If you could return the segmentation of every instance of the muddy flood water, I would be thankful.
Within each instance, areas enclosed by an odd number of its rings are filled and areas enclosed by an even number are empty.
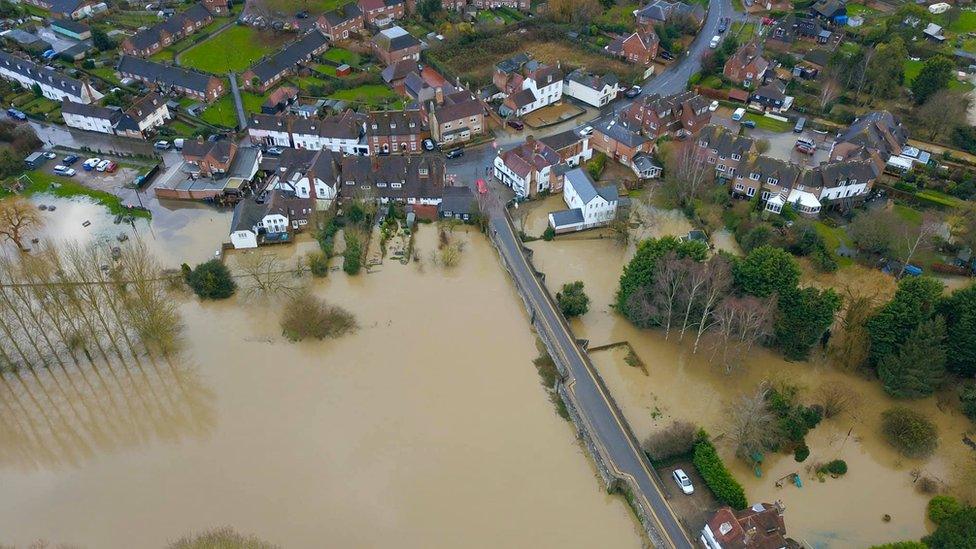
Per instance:
[[[222,303],[202,303],[190,295],[179,297],[186,348],[179,362],[149,373],[148,382],[128,387],[140,417],[130,417],[124,403],[130,396],[107,395],[95,406],[125,422],[127,437],[109,442],[54,436],[48,447],[18,435],[19,429],[0,429],[0,542],[25,546],[37,539],[94,548],[161,547],[187,533],[225,525],[287,547],[641,547],[640,529],[622,497],[606,494],[570,423],[558,417],[531,362],[538,352],[523,308],[489,244],[479,233],[457,234],[466,243],[459,266],[447,270],[426,260],[438,241],[435,227],[423,225],[416,236],[422,262],[405,264],[389,261],[369,274],[350,277],[338,270],[311,284],[314,293],[355,313],[359,332],[332,341],[292,343],[280,336],[281,300],[238,296]],[[170,266],[206,259],[226,235],[227,219],[203,211],[149,245]],[[114,237],[120,226],[94,223],[97,211],[58,203],[63,220],[94,218],[85,233],[69,220],[68,232]],[[288,258],[297,252],[293,246],[274,251]],[[45,414],[57,433],[58,414]]]
[[[582,279],[591,302],[589,312],[571,322],[577,337],[588,339],[592,348],[627,340],[646,367],[646,372],[627,364],[625,347],[591,353],[594,363],[639,439],[678,420],[689,421],[708,429],[752,502],[784,501],[789,536],[812,547],[863,547],[891,541],[918,539],[932,528],[925,518],[925,506],[931,495],[920,494],[913,482],[918,474],[937,480],[943,488],[972,498],[975,487],[961,479],[967,467],[973,467],[974,453],[961,440],[973,425],[952,406],[938,404],[953,400],[952,393],[908,403],[938,423],[941,444],[933,457],[923,460],[903,459],[879,437],[880,412],[897,403],[884,394],[879,383],[831,368],[823,357],[792,364],[763,349],[755,350],[740,369],[727,376],[723,369],[707,365],[707,352],[692,355],[689,345],[665,340],[661,331],[639,330],[610,309],[623,266],[634,253],[634,243],[624,246],[600,237],[593,231],[547,241],[530,242],[536,268],[545,274],[549,291],[556,292],[564,283]],[[728,408],[744,395],[754,393],[762,380],[789,382],[802,388],[801,399],[809,402],[823,383],[840,383],[858,392],[861,403],[850,412],[822,422],[806,438],[812,454],[804,463],[796,463],[792,455],[767,455],[759,478],[743,461],[735,458],[730,444],[721,436],[728,427]],[[638,230],[642,237],[684,234],[689,229],[671,211],[642,215],[650,224]],[[848,275],[860,289],[884,297],[893,294],[894,284],[874,271],[852,267]],[[850,471],[843,477],[820,482],[808,466],[838,458],[846,460]],[[554,202],[533,210],[526,219],[526,227],[538,227],[543,210],[553,209]],[[794,472],[802,476],[802,489],[786,482],[778,489],[775,481]],[[715,246],[734,252],[737,248],[731,235],[719,234]],[[809,279],[810,284],[824,284],[823,280]],[[891,515],[890,523],[882,520],[884,514]]]

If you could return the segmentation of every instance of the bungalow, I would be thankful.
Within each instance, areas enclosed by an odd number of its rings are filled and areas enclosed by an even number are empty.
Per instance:
[[[384,154],[397,153],[414,154],[423,152],[422,141],[430,136],[427,118],[418,110],[406,110],[402,111],[380,111],[367,114],[365,133],[367,143],[373,154]]]
[[[846,24],[847,18],[846,2],[843,0],[817,0],[810,8],[810,14],[827,22],[833,24],[838,24],[842,25]]]
[[[647,136],[654,139],[666,135],[687,135],[696,133],[710,121],[712,113],[708,110],[709,100],[693,91],[685,91],[667,96],[656,94],[645,96],[633,102],[623,115],[630,122]]]
[[[81,19],[89,16],[99,10],[99,6],[103,12],[106,7],[103,3],[92,0],[24,0],[25,3],[47,10],[51,13],[51,16],[57,19]]]
[[[419,61],[422,44],[418,40],[401,27],[395,26],[379,32],[372,40],[372,48],[377,57],[382,60],[385,65],[390,65],[399,61],[410,60]]]
[[[348,39],[351,33],[360,33],[364,28],[364,17],[363,12],[359,5],[353,3],[340,6],[333,10],[326,12],[319,17],[316,24],[326,37],[334,41]]]
[[[34,55],[40,55],[53,47],[51,43],[30,32],[18,28],[14,28],[0,32],[0,37],[4,38],[4,44],[10,48],[13,52],[15,48],[14,44],[25,51]]]
[[[209,102],[213,102],[224,94],[225,90],[220,79],[214,76],[178,67],[158,63],[123,54],[118,65],[117,70],[123,78],[130,78],[144,82],[149,86],[155,86],[163,93],[178,93]]]
[[[579,168],[566,172],[563,190],[563,197],[568,209],[549,213],[549,226],[557,233],[576,231],[608,225],[616,218],[619,198],[618,191],[616,185],[608,185],[597,188],[587,172]]]
[[[365,22],[371,25],[375,25],[379,22],[389,21],[402,19],[406,14],[406,4],[405,0],[358,0],[358,5],[365,19]]]
[[[477,136],[483,135],[486,131],[485,116],[486,109],[483,103],[467,90],[461,90],[445,95],[442,88],[435,89],[434,101],[428,106],[430,132],[433,140],[442,145],[453,145],[466,142]]]
[[[769,32],[766,42],[766,46],[776,51],[783,52],[788,50],[798,40],[812,41],[822,44],[827,44],[832,36],[832,32],[825,28],[821,20],[813,17],[800,17],[790,14],[777,22]]]
[[[179,40],[196,32],[213,21],[213,15],[202,3],[194,5],[190,8],[148,28],[124,39],[121,45],[121,49],[125,54],[142,57],[148,57]]]
[[[266,91],[286,76],[293,73],[299,65],[307,62],[328,49],[328,40],[318,29],[313,29],[278,52],[261,60],[244,72],[243,77],[245,87],[262,93]]]
[[[770,64],[761,54],[761,50],[757,42],[753,41],[743,46],[728,58],[724,66],[723,73],[728,80],[747,89],[763,83]]]
[[[39,87],[43,96],[56,101],[69,100],[77,103],[90,104],[104,96],[97,91],[88,83],[68,77],[56,70],[40,66],[29,60],[20,58],[4,51],[0,51],[0,78],[20,84],[24,89],[32,89],[35,85]]]
[[[493,163],[493,174],[495,178],[515,191],[517,197],[530,198],[542,192],[550,190],[558,190],[561,181],[554,168],[562,162],[561,155],[542,141],[536,140],[530,137],[527,141],[511,149],[499,152]]]
[[[621,91],[618,78],[612,72],[602,76],[585,72],[582,68],[571,72],[565,79],[563,89],[563,94],[569,96],[595,107],[601,107],[614,100]]]
[[[469,187],[465,186],[445,186],[443,189],[443,195],[442,200],[438,207],[438,213],[440,218],[452,218],[464,221],[470,221],[478,212],[478,206],[473,193]]]
[[[773,504],[759,503],[738,512],[728,507],[721,507],[706,524],[701,531],[699,540],[706,549],[766,549],[770,548],[785,549],[798,549],[802,545],[787,537],[783,514],[786,509],[780,501]]]
[[[651,66],[658,54],[660,41],[653,28],[639,29],[629,35],[616,37],[605,49],[609,54],[619,57],[629,62],[646,67]]]
[[[631,122],[624,116],[618,117],[609,117],[594,126],[594,132],[591,138],[590,143],[594,149],[602,152],[614,160],[632,169],[639,178],[654,178],[659,176],[662,169],[647,159],[653,151],[654,141],[641,133],[639,126]]]

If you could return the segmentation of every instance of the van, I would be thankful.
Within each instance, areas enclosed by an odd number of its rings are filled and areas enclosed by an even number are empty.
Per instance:
[[[185,140],[182,138],[177,138],[173,140],[173,145],[176,150],[181,151],[183,148]]]
[[[734,121],[741,121],[744,116],[746,112],[745,108],[737,108],[733,113],[731,119]]]
[[[721,41],[721,37],[718,35],[714,35],[709,44],[710,49],[716,49]]]
[[[797,121],[794,127],[793,132],[796,133],[802,133],[804,129],[806,121],[806,117],[800,117]]]

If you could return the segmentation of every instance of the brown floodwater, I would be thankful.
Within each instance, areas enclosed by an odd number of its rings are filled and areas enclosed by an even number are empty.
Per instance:
[[[581,279],[591,300],[590,312],[571,322],[578,337],[589,339],[591,347],[627,341],[646,365],[647,373],[624,362],[626,351],[620,348],[592,353],[594,362],[639,439],[677,420],[691,421],[705,428],[716,438],[720,450],[745,488],[750,502],[782,500],[787,506],[786,522],[791,536],[814,547],[862,547],[884,542],[920,538],[930,530],[923,512],[929,496],[918,493],[913,482],[918,473],[936,480],[952,492],[971,494],[974,487],[960,484],[961,472],[974,461],[974,453],[961,440],[974,429],[959,412],[952,393],[908,403],[934,420],[940,429],[940,447],[932,458],[921,460],[901,458],[879,437],[880,412],[897,403],[884,394],[879,383],[833,369],[821,356],[807,362],[789,363],[765,349],[755,349],[742,367],[728,375],[707,363],[707,351],[692,355],[688,344],[664,340],[662,332],[636,329],[611,310],[622,267],[633,254],[634,244],[620,246],[574,234],[574,238],[531,242],[536,267],[544,273],[551,292],[567,282]],[[840,383],[858,392],[862,403],[852,412],[824,421],[806,437],[812,455],[803,463],[797,463],[791,455],[767,455],[760,478],[741,460],[734,459],[732,445],[722,438],[729,425],[727,411],[742,395],[753,394],[763,380],[799,385],[809,402],[822,383]],[[894,291],[893,281],[868,269],[855,268],[836,277],[816,277],[807,270],[804,279],[809,284],[826,285],[851,274],[851,286],[884,298]],[[820,482],[807,466],[839,458],[847,461],[850,470],[845,477]],[[643,233],[681,234],[687,230],[671,216],[661,213]],[[788,483],[777,489],[776,480],[792,473],[801,475],[802,489]],[[734,250],[724,234],[714,239],[716,247]],[[886,513],[892,517],[889,523],[881,519]]]
[[[355,278],[334,271],[311,287],[314,293],[355,313],[360,331],[332,341],[291,343],[281,337],[278,322],[282,299],[239,296],[225,302],[203,303],[189,296],[179,299],[185,326],[185,352],[176,365],[152,365],[159,370],[120,383],[116,392],[85,399],[96,410],[91,416],[112,425],[111,436],[72,430],[58,422],[71,417],[65,402],[16,424],[0,421],[0,542],[24,546],[36,539],[101,548],[160,547],[186,533],[226,525],[288,547],[638,547],[643,543],[639,526],[622,498],[606,494],[570,423],[558,418],[531,362],[538,352],[522,306],[488,242],[478,234],[455,233],[466,244],[459,265],[448,270],[426,260],[437,245],[436,229],[422,226],[416,239],[421,262],[388,261]],[[226,221],[203,212],[170,239],[149,242],[167,262],[206,259],[225,234]],[[271,250],[286,261],[315,246],[306,242]],[[113,237],[119,227],[108,222],[77,234]],[[0,386],[3,407],[29,401],[26,391],[6,395]],[[71,212],[62,204],[67,227],[96,211]]]

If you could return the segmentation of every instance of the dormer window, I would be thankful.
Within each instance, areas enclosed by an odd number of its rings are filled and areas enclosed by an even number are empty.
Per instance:
[[[733,153],[731,156],[732,160],[737,161],[741,160],[741,155]]]
[[[402,188],[402,183],[398,183],[394,182],[396,183],[391,183],[390,187],[394,189],[398,189]]]
[[[701,147],[706,148],[708,147],[708,143],[706,140],[702,140],[698,143]]]
[[[372,128],[373,130],[377,130],[378,129],[378,125],[374,123],[373,125],[372,123]]]
[[[419,169],[419,175],[423,176],[427,176],[429,172],[428,169],[429,168],[423,167]]]
[[[410,121],[409,126],[410,128],[414,128],[415,126],[415,122]]]
[[[767,179],[767,183],[773,185],[777,184],[778,182],[778,178],[773,178],[771,177]]]
[[[751,180],[758,181],[760,178],[760,174],[758,173],[750,173],[749,177]]]

